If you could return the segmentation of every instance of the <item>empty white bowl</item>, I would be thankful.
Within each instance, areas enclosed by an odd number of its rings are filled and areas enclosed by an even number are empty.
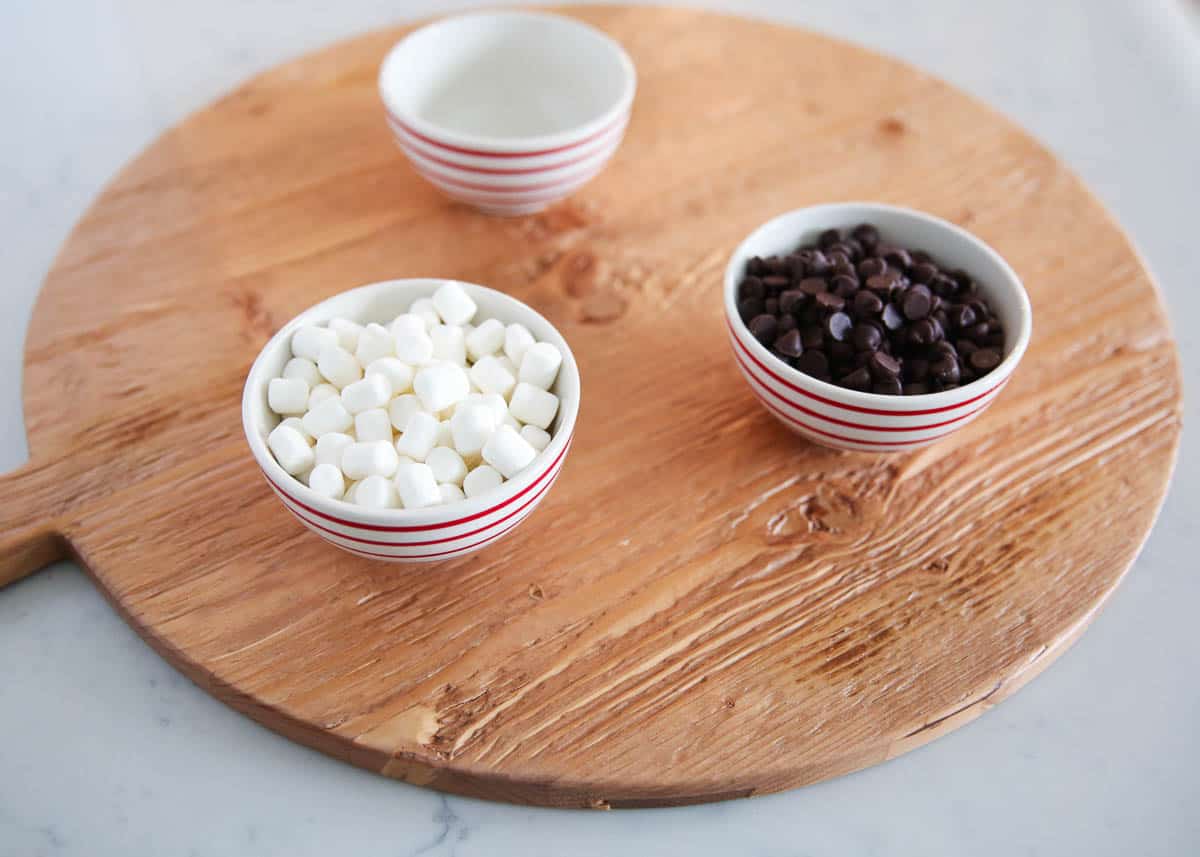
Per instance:
[[[449,196],[489,213],[512,215],[537,211],[577,190],[603,168],[623,138],[636,87],[634,64],[618,43],[596,29],[566,17],[532,12],[495,12],[450,17],[421,28],[400,41],[386,56],[379,74],[379,88],[395,138],[416,171]]]
[[[498,540],[524,520],[543,499],[560,472],[570,444],[579,405],[580,381],[576,361],[564,338],[543,316],[513,297],[481,286],[462,283],[479,308],[479,318],[494,318],[505,323],[523,323],[538,340],[557,345],[564,358],[552,390],[561,402],[551,429],[552,441],[524,471],[487,494],[448,504],[413,510],[368,508],[322,496],[282,469],[266,445],[267,436],[280,420],[266,403],[269,380],[280,375],[291,354],[291,337],[298,327],[339,318],[386,322],[405,311],[416,298],[431,296],[444,279],[411,279],[382,282],[347,291],[315,305],[289,322],[268,341],[251,368],[244,389],[242,404],[243,429],[252,452],[269,485],[290,512],[307,528],[337,547],[360,556],[397,562],[429,562],[464,557]]]
[[[876,203],[858,202],[811,206],[782,214],[752,232],[733,253],[725,273],[724,305],[731,346],[740,371],[764,407],[787,427],[818,444],[839,449],[875,452],[906,452],[934,442],[974,420],[993,402],[1009,379],[1026,350],[1032,331],[1032,314],[1028,297],[1016,273],[992,248],[962,228],[934,216],[909,209]],[[856,391],[818,380],[782,362],[751,335],[737,312],[737,291],[750,258],[789,254],[802,244],[814,243],[822,230],[836,228],[845,231],[862,223],[874,223],[886,243],[927,250],[938,264],[949,269],[962,268],[972,275],[1005,328],[1004,360],[989,373],[958,388],[924,395],[895,396]]]

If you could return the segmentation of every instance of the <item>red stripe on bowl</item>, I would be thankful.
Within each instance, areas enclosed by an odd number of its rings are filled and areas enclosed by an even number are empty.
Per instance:
[[[529,485],[511,497],[486,510],[455,520],[418,526],[395,526],[366,524],[347,520],[322,512],[300,501],[281,486],[276,483],[263,471],[268,482],[299,507],[323,519],[343,526],[377,532],[420,532],[462,525],[494,513],[508,505],[535,488],[562,460],[569,449],[573,438],[569,437],[563,448],[553,462]]]
[[[444,551],[420,554],[397,554],[378,552],[346,546],[334,546],[355,554],[370,558],[380,558],[398,560],[425,559],[446,556],[476,549],[501,537],[525,520],[522,518],[500,531],[472,544]]]
[[[940,413],[954,410],[982,399],[1001,387],[1009,379],[1006,377],[984,392],[959,403],[938,408],[906,410],[879,409],[852,405],[818,395],[793,384],[775,373],[754,356],[740,339],[730,320],[726,317],[727,325],[735,343],[760,369],[776,381],[791,390],[819,402],[851,411],[875,415],[904,417]]]
[[[985,403],[970,411],[942,422],[913,426],[872,426],[843,420],[825,415],[805,407],[787,398],[754,376],[752,371],[735,350],[735,357],[746,373],[752,377],[771,395],[782,402],[810,416],[841,426],[858,430],[876,432],[909,432],[930,430],[952,424],[964,420],[988,406],[990,402]],[[999,389],[1003,382],[992,389]]]
[[[557,477],[556,472],[539,491],[518,508],[497,520],[478,528],[458,535],[428,540],[401,542],[367,539],[339,532],[319,524],[289,505],[289,510],[308,525],[325,533],[360,544],[400,548],[419,547],[448,543],[473,536],[490,529],[518,515],[525,509],[536,503],[550,488]],[[285,504],[289,502],[283,497]]]
[[[888,447],[921,445],[926,444],[952,433],[958,429],[953,429],[927,438],[901,441],[879,441],[858,439],[826,431],[815,427],[786,413],[759,394],[757,390],[753,388],[757,399],[775,415],[807,431],[842,442],[870,446],[879,446]]]
[[[501,152],[468,148],[446,143],[417,131],[389,110],[388,118],[407,134],[438,149],[469,156],[488,158],[503,158],[507,159],[518,158],[539,157],[556,154],[577,148],[601,137],[626,121],[628,116],[627,112],[618,115],[614,121],[587,136],[563,145],[546,149],[511,152]]]
[[[591,178],[604,167],[604,162],[588,166],[581,170],[574,171],[555,180],[525,185],[509,185],[467,182],[413,162],[414,169],[431,182],[441,183],[468,190],[517,194],[569,187],[578,181],[585,181]]]
[[[606,158],[611,156],[619,144],[619,140],[615,139],[611,143],[568,159],[541,166],[516,168],[483,167],[465,164],[440,157],[425,147],[397,136],[397,143],[406,153],[457,170],[483,175],[510,176],[533,175],[540,173],[550,172],[581,163],[604,153]]]

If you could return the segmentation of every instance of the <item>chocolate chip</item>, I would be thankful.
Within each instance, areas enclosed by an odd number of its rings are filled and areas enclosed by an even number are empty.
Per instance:
[[[882,297],[887,297],[896,286],[898,281],[896,276],[891,272],[884,272],[886,273],[870,276],[866,281],[866,288],[874,292]]]
[[[923,358],[913,358],[906,361],[905,366],[906,374],[913,382],[920,382],[925,380],[929,376],[930,364],[928,360]]]
[[[764,303],[764,312],[773,316],[777,316],[779,312],[779,302],[777,298],[773,297],[765,299]]]
[[[773,344],[777,334],[778,321],[775,316],[764,313],[756,316],[750,322],[748,326],[751,333],[757,340],[765,345]]]
[[[957,284],[954,280],[942,274],[938,273],[928,283],[932,291],[941,298],[950,298],[954,296],[958,289]]]
[[[883,303],[879,296],[867,290],[860,290],[854,295],[853,302],[853,306],[855,311],[860,317],[877,315],[883,308]]]
[[[740,317],[746,322],[755,317],[763,313],[765,307],[764,302],[761,298],[744,298],[738,302],[738,309]]]
[[[863,245],[865,250],[869,248],[872,249],[879,243],[880,237],[877,228],[871,224],[864,223],[854,228],[851,233],[852,237]]]
[[[835,293],[844,298],[849,298],[855,295],[858,290],[858,277],[842,274],[833,277],[830,284]]]
[[[787,276],[775,274],[761,278],[768,294],[777,294],[781,292],[790,285],[790,280]]]
[[[912,382],[902,386],[902,393],[905,395],[922,395],[929,392],[929,388],[927,384],[923,382]]]
[[[820,276],[829,273],[831,265],[824,253],[819,250],[813,250],[806,262],[806,270],[809,275],[815,275]]]
[[[801,337],[798,330],[792,330],[779,337],[774,343],[773,348],[775,352],[787,358],[795,358],[800,356],[804,351]]]
[[[881,317],[884,325],[890,330],[898,330],[904,325],[904,318],[894,304],[888,303],[883,308]]]
[[[898,377],[901,371],[900,363],[893,357],[881,351],[875,351],[867,362],[867,367],[875,379],[894,378]]]
[[[829,229],[820,233],[817,244],[821,249],[825,250],[831,245],[838,243],[841,239],[841,235],[838,229]]]
[[[839,342],[843,342],[848,336],[853,324],[849,316],[843,312],[839,311],[831,314],[825,323],[826,330],[833,340]]]
[[[900,395],[902,392],[902,385],[898,378],[892,377],[883,379],[876,380],[872,387],[872,392],[885,395]]]
[[[777,336],[781,336],[789,331],[798,329],[798,323],[794,315],[781,313],[778,318],[778,327]]]
[[[832,292],[821,292],[815,296],[815,305],[823,310],[830,311],[839,311],[843,309],[845,304],[844,298]]]
[[[800,281],[798,285],[798,289],[806,294],[813,296],[826,292],[829,286],[823,278],[815,277],[810,277]]]
[[[962,358],[967,358],[973,354],[980,347],[971,340],[966,338],[958,338],[954,344],[956,349]]]
[[[765,286],[760,278],[753,276],[746,276],[739,286],[738,293],[739,299],[752,298],[761,299],[765,297]]]
[[[947,355],[937,362],[932,364],[930,369],[934,379],[942,384],[957,384],[960,379],[960,372],[957,360]]]
[[[932,309],[932,296],[930,290],[925,285],[915,285],[906,291],[903,300],[902,310],[906,318],[910,320],[917,320],[924,319]]]
[[[756,256],[747,261],[747,274],[755,276],[761,276],[767,273],[767,267],[765,261],[760,257]]]
[[[917,322],[909,328],[909,341],[916,345],[930,345],[941,337],[941,331],[939,326],[931,319],[927,318]]]
[[[858,368],[843,376],[840,380],[841,385],[851,389],[866,391],[870,389],[871,385],[871,377],[866,368]]]
[[[913,263],[911,255],[905,250],[901,248],[891,247],[886,253],[882,254],[884,259],[888,264],[900,269],[906,271],[911,267]]]
[[[824,346],[824,335],[821,329],[815,325],[810,325],[801,328],[800,331],[804,348],[809,349],[818,349]]]
[[[874,325],[862,323],[854,325],[853,334],[853,340],[855,348],[861,351],[876,351],[880,346],[883,338],[880,332]]]
[[[883,274],[887,269],[887,264],[883,260],[876,257],[871,257],[860,262],[857,267],[860,277],[867,278]]]
[[[910,279],[915,283],[925,284],[929,284],[938,272],[935,266],[927,262],[922,262],[914,264],[909,272]]]
[[[807,350],[796,359],[795,366],[798,370],[812,376],[819,377],[828,374],[829,368],[828,361],[824,353],[816,350]]]
[[[974,309],[969,305],[954,305],[947,310],[947,317],[951,326],[958,329],[970,327],[976,323],[976,315]]]
[[[796,289],[790,289],[779,294],[779,312],[791,315],[801,310],[809,302],[809,295]]]

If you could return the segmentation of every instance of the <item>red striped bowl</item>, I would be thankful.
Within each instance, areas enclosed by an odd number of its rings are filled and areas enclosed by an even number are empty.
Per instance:
[[[418,173],[448,196],[489,213],[511,215],[535,212],[574,192],[603,168],[622,140],[637,85],[632,61],[618,43],[599,31],[570,18],[539,13],[497,12],[448,17],[411,33],[391,50],[381,66],[379,85],[389,124],[398,144]]]
[[[902,452],[928,445],[976,419],[1000,393],[1026,350],[1032,332],[1032,315],[1028,297],[1016,273],[994,250],[966,231],[939,218],[912,210],[874,203],[838,203],[803,208],[779,216],[757,229],[734,252],[725,273],[724,302],[729,341],[738,367],[763,406],[789,428],[818,444],[839,449],[874,452]],[[803,243],[815,241],[820,232],[829,228],[847,229],[866,221],[875,224],[888,242],[927,250],[942,265],[971,272],[1007,330],[1004,361],[989,374],[954,390],[918,396],[889,396],[855,391],[817,380],[781,362],[751,335],[737,313],[735,296],[749,258],[756,256],[784,255]]]
[[[465,556],[500,539],[527,518],[546,495],[561,470],[570,445],[579,405],[580,383],[577,365],[567,342],[545,318],[513,297],[478,285],[462,284],[479,306],[481,316],[525,324],[538,340],[555,343],[564,355],[553,391],[560,397],[560,409],[551,430],[552,442],[523,473],[484,496],[420,510],[372,509],[322,497],[283,470],[267,448],[266,437],[280,419],[267,406],[266,391],[270,379],[279,375],[290,356],[290,338],[298,326],[337,319],[388,320],[405,311],[414,299],[431,296],[443,280],[411,279],[377,283],[339,294],[303,312],[272,337],[253,364],[245,385],[242,404],[243,426],[250,449],[267,482],[283,504],[304,526],[338,548],[369,558],[402,562],[429,562]]]

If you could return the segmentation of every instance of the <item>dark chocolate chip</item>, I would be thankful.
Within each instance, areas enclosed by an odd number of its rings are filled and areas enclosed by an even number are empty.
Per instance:
[[[881,351],[875,351],[866,365],[875,379],[894,378],[899,377],[901,370],[901,365],[895,358]]]
[[[864,368],[857,368],[843,377],[839,382],[844,386],[848,388],[863,391],[869,390],[871,386],[871,377],[868,371]]]
[[[835,229],[828,229],[819,234],[818,240],[818,245],[823,251],[831,245],[838,243],[841,239],[841,234],[839,230]]]
[[[769,297],[764,302],[764,312],[773,316],[777,316],[779,312],[779,303],[778,299],[774,297]]]
[[[761,257],[755,256],[750,259],[747,263],[747,273],[754,276],[761,276],[767,273],[767,267],[765,262]]]
[[[804,351],[801,337],[798,330],[792,330],[779,337],[774,343],[773,348],[775,352],[787,358],[795,358],[800,356]]]
[[[788,314],[792,314],[803,308],[809,300],[809,295],[796,289],[790,289],[779,294],[779,311]]]
[[[854,346],[861,351],[874,351],[879,349],[883,338],[879,330],[873,325],[862,323],[854,325],[853,334],[853,338]]]
[[[910,382],[910,383],[903,385],[902,392],[905,395],[922,395],[928,393],[929,389],[927,384],[923,382]]]
[[[825,354],[817,350],[807,350],[796,359],[795,366],[798,370],[812,376],[818,377],[828,375],[829,365]]]
[[[860,277],[867,278],[883,274],[887,269],[886,263],[881,259],[873,257],[865,259],[858,264],[858,272]]]
[[[739,299],[752,298],[761,299],[765,297],[765,287],[761,278],[753,276],[746,276],[739,286],[738,293]]]
[[[905,292],[902,308],[905,317],[911,320],[918,320],[926,318],[932,308],[932,296],[929,288],[923,285],[915,285]]]
[[[754,317],[763,313],[764,309],[764,301],[759,298],[745,298],[738,302],[738,309],[740,317],[747,322]]]
[[[815,296],[815,305],[824,310],[831,311],[839,311],[843,309],[845,305],[845,300],[840,296],[831,292],[821,292]]]
[[[803,345],[806,349],[818,349],[822,347],[824,343],[824,335],[821,329],[815,325],[810,325],[800,328]]]
[[[876,380],[872,387],[872,392],[885,395],[900,395],[902,392],[902,386],[898,378],[892,377],[883,379]]]
[[[839,311],[831,314],[825,323],[826,331],[832,339],[838,342],[843,342],[848,336],[853,324],[849,316],[843,312]]]
[[[778,294],[790,286],[790,278],[786,276],[777,274],[764,277],[762,280],[768,294]]]
[[[898,330],[904,323],[904,318],[894,304],[888,303],[883,307],[882,314],[882,320],[885,327],[893,331]]]
[[[936,267],[928,262],[915,263],[909,272],[910,279],[915,283],[925,284],[929,284],[938,272]]]
[[[913,263],[911,255],[905,249],[894,247],[890,247],[887,252],[882,254],[884,259],[890,265],[900,269],[906,271],[911,267]]]
[[[868,290],[860,290],[854,295],[853,302],[853,306],[855,311],[860,317],[877,315],[883,308],[883,303],[879,296]]]
[[[801,281],[798,285],[798,289],[806,294],[813,296],[826,292],[829,286],[823,278],[815,277],[810,277]]]
[[[771,345],[774,341],[777,335],[778,322],[774,315],[769,315],[764,313],[753,318],[749,323],[748,327],[752,335],[760,342],[766,345]]]
[[[858,290],[858,282],[857,277],[843,274],[840,274],[833,277],[830,282],[831,287],[835,293],[844,298],[849,298],[855,295]]]
[[[871,224],[864,223],[854,228],[851,233],[852,237],[863,244],[864,248],[870,246],[872,248],[879,243],[880,237],[877,228]]]

